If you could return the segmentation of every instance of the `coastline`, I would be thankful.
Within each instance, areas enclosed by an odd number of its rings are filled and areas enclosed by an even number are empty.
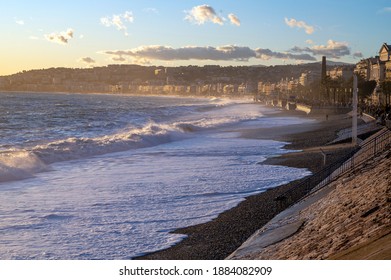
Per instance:
[[[160,94],[156,93],[150,94],[137,93],[127,92],[106,92],[100,91],[88,92],[66,91],[39,91],[17,90],[13,91],[9,90],[0,90],[0,94],[10,94],[14,93],[19,94],[66,94],[73,95],[71,94],[78,95],[98,95],[121,96],[144,97],[154,97],[167,98],[200,99],[215,99],[215,98],[219,99],[234,100],[243,100],[253,102],[253,95],[240,96],[218,95],[195,95],[189,94],[185,95],[177,94]]]
[[[295,186],[301,179],[277,187],[256,195],[250,196],[233,208],[222,213],[212,221],[205,223],[175,230],[172,234],[183,234],[188,235],[185,239],[170,248],[148,254],[135,258],[141,260],[174,260],[224,259],[235,250],[257,230],[267,223],[276,215],[288,207],[273,199]],[[242,137],[256,139],[271,139],[290,143],[283,148],[290,150],[303,150],[299,152],[294,151],[276,158],[270,158],[261,164],[283,165],[291,167],[306,168],[314,173],[322,168],[324,159],[318,148],[334,140],[338,131],[351,126],[351,120],[344,115],[333,115],[326,120],[320,115],[307,116],[303,113],[286,111],[281,111],[275,116],[294,116],[317,120],[304,124],[276,128],[250,129],[242,131]],[[352,150],[350,145],[341,145],[327,152],[326,163],[332,162]],[[301,197],[298,192],[292,200],[297,200]]]

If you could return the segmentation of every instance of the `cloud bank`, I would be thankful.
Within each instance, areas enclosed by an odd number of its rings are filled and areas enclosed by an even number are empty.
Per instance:
[[[310,61],[316,61],[316,58],[308,54],[294,54],[287,52],[284,53],[271,51],[270,49],[258,49],[256,50],[257,54],[257,58],[259,58],[263,60],[268,60],[273,58],[285,60],[291,60]]]
[[[73,29],[70,28],[63,32],[57,33],[45,34],[44,37],[50,42],[64,45],[68,44],[69,40],[73,38],[74,34],[74,33]]]
[[[326,56],[338,59],[342,57],[343,56],[350,55],[350,50],[347,43],[345,42],[339,42],[332,40],[328,40],[327,45],[317,45],[310,47],[301,48],[296,46],[297,47],[292,48],[290,51],[294,53],[309,53],[313,55],[317,55]]]
[[[210,46],[204,47],[192,46],[177,48],[173,48],[169,46],[141,46],[141,47],[129,50],[114,50],[102,51],[98,53],[110,56],[113,61],[122,62],[129,60],[133,62],[146,64],[153,60],[169,61],[184,60],[202,60],[225,61],[248,61],[253,58],[255,59],[268,60],[273,58],[282,59],[302,60],[311,61],[316,61],[316,58],[308,54],[297,54],[277,52],[272,51],[269,49],[264,49],[260,48],[254,49],[244,46],[227,45],[227,46],[212,47]]]
[[[100,20],[101,24],[102,24],[107,27],[114,27],[118,30],[123,31],[126,36],[128,36],[126,23],[132,23],[134,20],[133,13],[130,11],[126,11],[125,13],[117,15],[114,15],[110,17],[102,17]]]
[[[314,27],[307,24],[303,21],[297,21],[296,19],[292,18],[291,19],[285,18],[285,22],[288,26],[292,28],[296,27],[302,29],[304,29],[307,34],[311,34],[314,33],[315,30]]]

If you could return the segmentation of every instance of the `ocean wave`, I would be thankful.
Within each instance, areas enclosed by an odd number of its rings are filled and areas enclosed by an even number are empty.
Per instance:
[[[175,130],[171,127],[166,125],[159,125],[153,122],[151,122],[140,128],[134,128],[124,131],[115,134],[92,138],[82,137],[71,137],[66,139],[54,141],[33,147],[31,151],[47,164],[50,164],[55,162],[72,160],[111,153],[124,151],[132,149],[153,146],[172,141],[173,139]]]
[[[151,120],[143,126],[124,129],[117,133],[93,138],[73,137],[61,140],[54,141],[33,147],[30,151],[38,156],[45,164],[76,159],[128,150],[133,149],[149,147],[182,139],[185,137],[189,137],[189,133],[193,133],[208,129],[214,128],[235,123],[242,121],[254,119],[256,115],[228,116],[225,114],[219,118],[215,115],[196,118],[192,120],[182,121],[175,121],[171,123],[157,123]]]
[[[50,170],[50,164],[57,162],[81,159],[106,154],[154,146],[190,137],[190,134],[209,129],[216,128],[240,122],[254,119],[259,117],[259,112],[239,113],[231,106],[226,106],[209,113],[190,114],[187,119],[179,121],[172,121],[168,123],[158,123],[152,120],[139,127],[130,127],[109,135],[93,137],[71,137],[40,144],[22,149],[12,149],[4,151],[0,153],[0,182],[31,178],[37,173]],[[221,103],[227,102],[224,99]]]
[[[4,151],[0,152],[0,182],[4,182],[17,180],[31,178],[37,173],[50,170],[50,167],[41,160],[37,155],[32,152],[24,150],[10,149],[12,150]]]

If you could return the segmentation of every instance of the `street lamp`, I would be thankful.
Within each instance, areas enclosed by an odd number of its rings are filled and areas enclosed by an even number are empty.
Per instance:
[[[358,84],[357,80],[357,76],[355,73],[353,76],[353,102],[352,121],[352,144],[357,145],[357,107],[358,103],[357,84]]]

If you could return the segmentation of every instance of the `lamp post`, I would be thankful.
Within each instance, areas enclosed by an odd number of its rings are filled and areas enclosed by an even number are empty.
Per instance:
[[[352,122],[352,143],[353,145],[357,145],[357,113],[358,97],[357,90],[358,92],[357,85],[357,77],[355,73],[353,76],[353,101]]]

